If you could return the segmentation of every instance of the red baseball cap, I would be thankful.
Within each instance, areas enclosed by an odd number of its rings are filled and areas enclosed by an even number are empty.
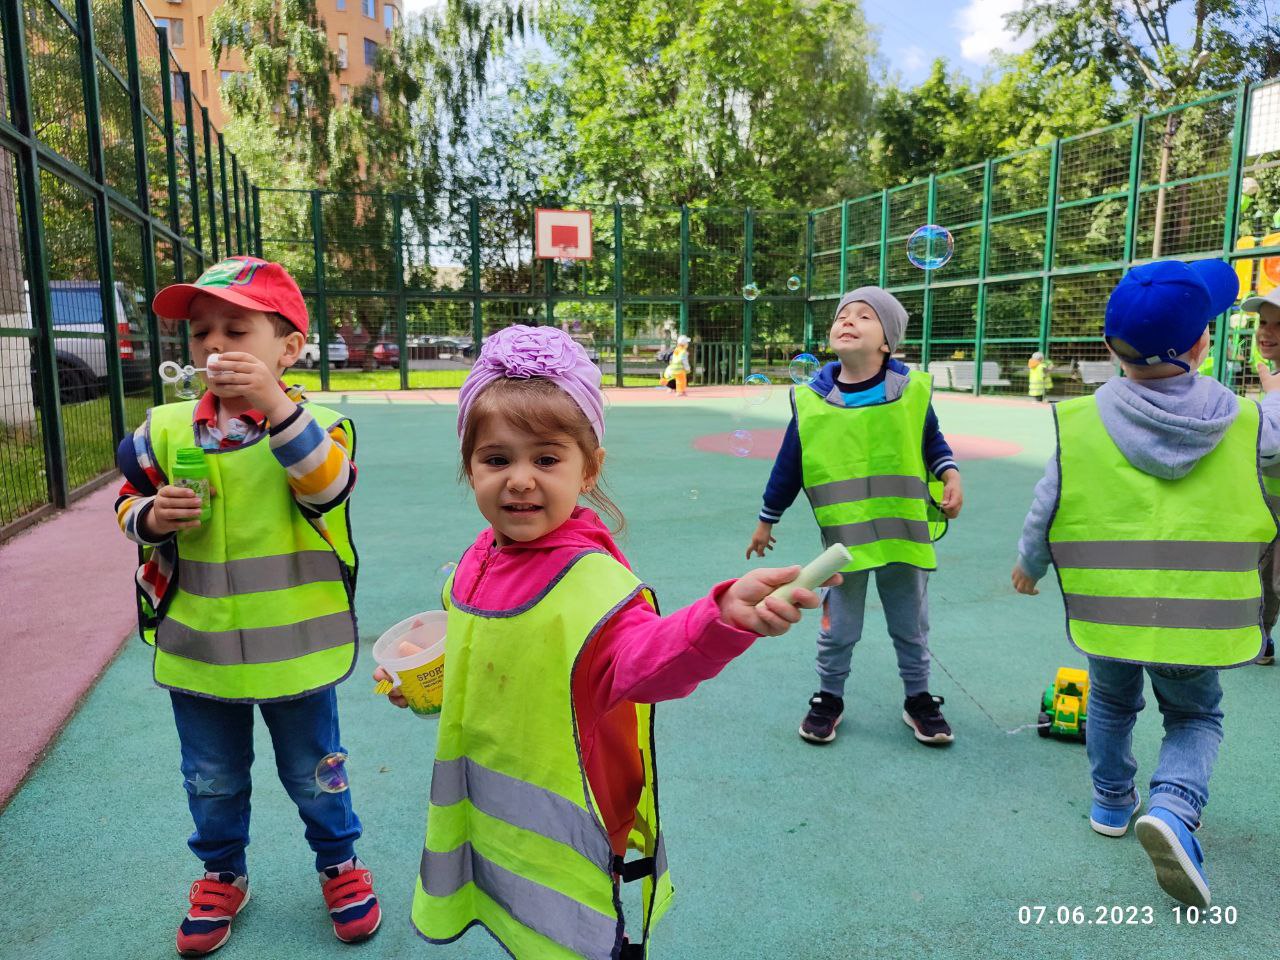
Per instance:
[[[173,284],[159,291],[153,301],[153,310],[159,316],[172,319],[188,319],[191,301],[198,294],[206,294],[238,306],[270,313],[278,313],[305,335],[309,327],[308,311],[299,287],[282,265],[250,256],[236,256],[224,260],[207,269],[194,283]]]

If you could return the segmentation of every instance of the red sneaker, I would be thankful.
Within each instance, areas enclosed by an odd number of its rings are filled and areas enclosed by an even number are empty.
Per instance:
[[[321,874],[323,883],[322,891],[332,920],[336,937],[346,943],[356,943],[370,938],[380,926],[381,916],[379,904],[373,889],[371,873],[357,857],[344,863],[327,869]]]
[[[209,873],[192,884],[189,895],[191,908],[180,925],[176,940],[177,952],[184,957],[204,956],[218,949],[229,939],[233,920],[249,899],[247,878],[225,872],[218,874]]]

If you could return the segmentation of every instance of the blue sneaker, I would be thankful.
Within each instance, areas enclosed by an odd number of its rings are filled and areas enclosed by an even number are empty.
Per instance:
[[[1155,807],[1136,821],[1136,835],[1154,864],[1158,884],[1171,896],[1183,903],[1205,909],[1210,905],[1210,894],[1203,868],[1204,859],[1200,844],[1181,820],[1165,808]]]
[[[1108,837],[1122,837],[1127,833],[1130,823],[1141,808],[1142,801],[1140,791],[1135,790],[1136,800],[1131,806],[1123,808],[1107,807],[1094,800],[1090,812],[1090,825],[1095,832]]]

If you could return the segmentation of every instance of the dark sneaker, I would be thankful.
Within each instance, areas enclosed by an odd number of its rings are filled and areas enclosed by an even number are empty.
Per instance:
[[[903,720],[913,731],[914,736],[919,742],[929,744],[950,744],[954,739],[952,731],[938,707],[945,702],[943,697],[924,692],[906,698],[904,702]]]
[[[1271,637],[1267,637],[1265,643],[1262,653],[1254,662],[1260,665],[1272,665],[1275,661],[1275,653],[1274,642]]]
[[[819,690],[809,701],[810,710],[799,728],[799,735],[806,741],[817,744],[829,743],[836,738],[836,728],[842,719],[843,711],[843,698]]]

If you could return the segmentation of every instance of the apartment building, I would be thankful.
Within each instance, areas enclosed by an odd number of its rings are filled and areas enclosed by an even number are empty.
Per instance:
[[[221,129],[226,119],[219,93],[222,81],[246,68],[238,52],[224,54],[222,61],[215,65],[212,61],[209,19],[222,0],[143,0],[158,24],[168,27],[170,46],[178,63],[189,75],[193,94],[209,111],[211,121]],[[390,40],[391,30],[401,24],[404,0],[317,0],[318,13],[325,24],[331,48],[337,53],[340,70],[333,86],[334,98],[340,102],[348,100],[352,91],[366,80],[379,48]]]

